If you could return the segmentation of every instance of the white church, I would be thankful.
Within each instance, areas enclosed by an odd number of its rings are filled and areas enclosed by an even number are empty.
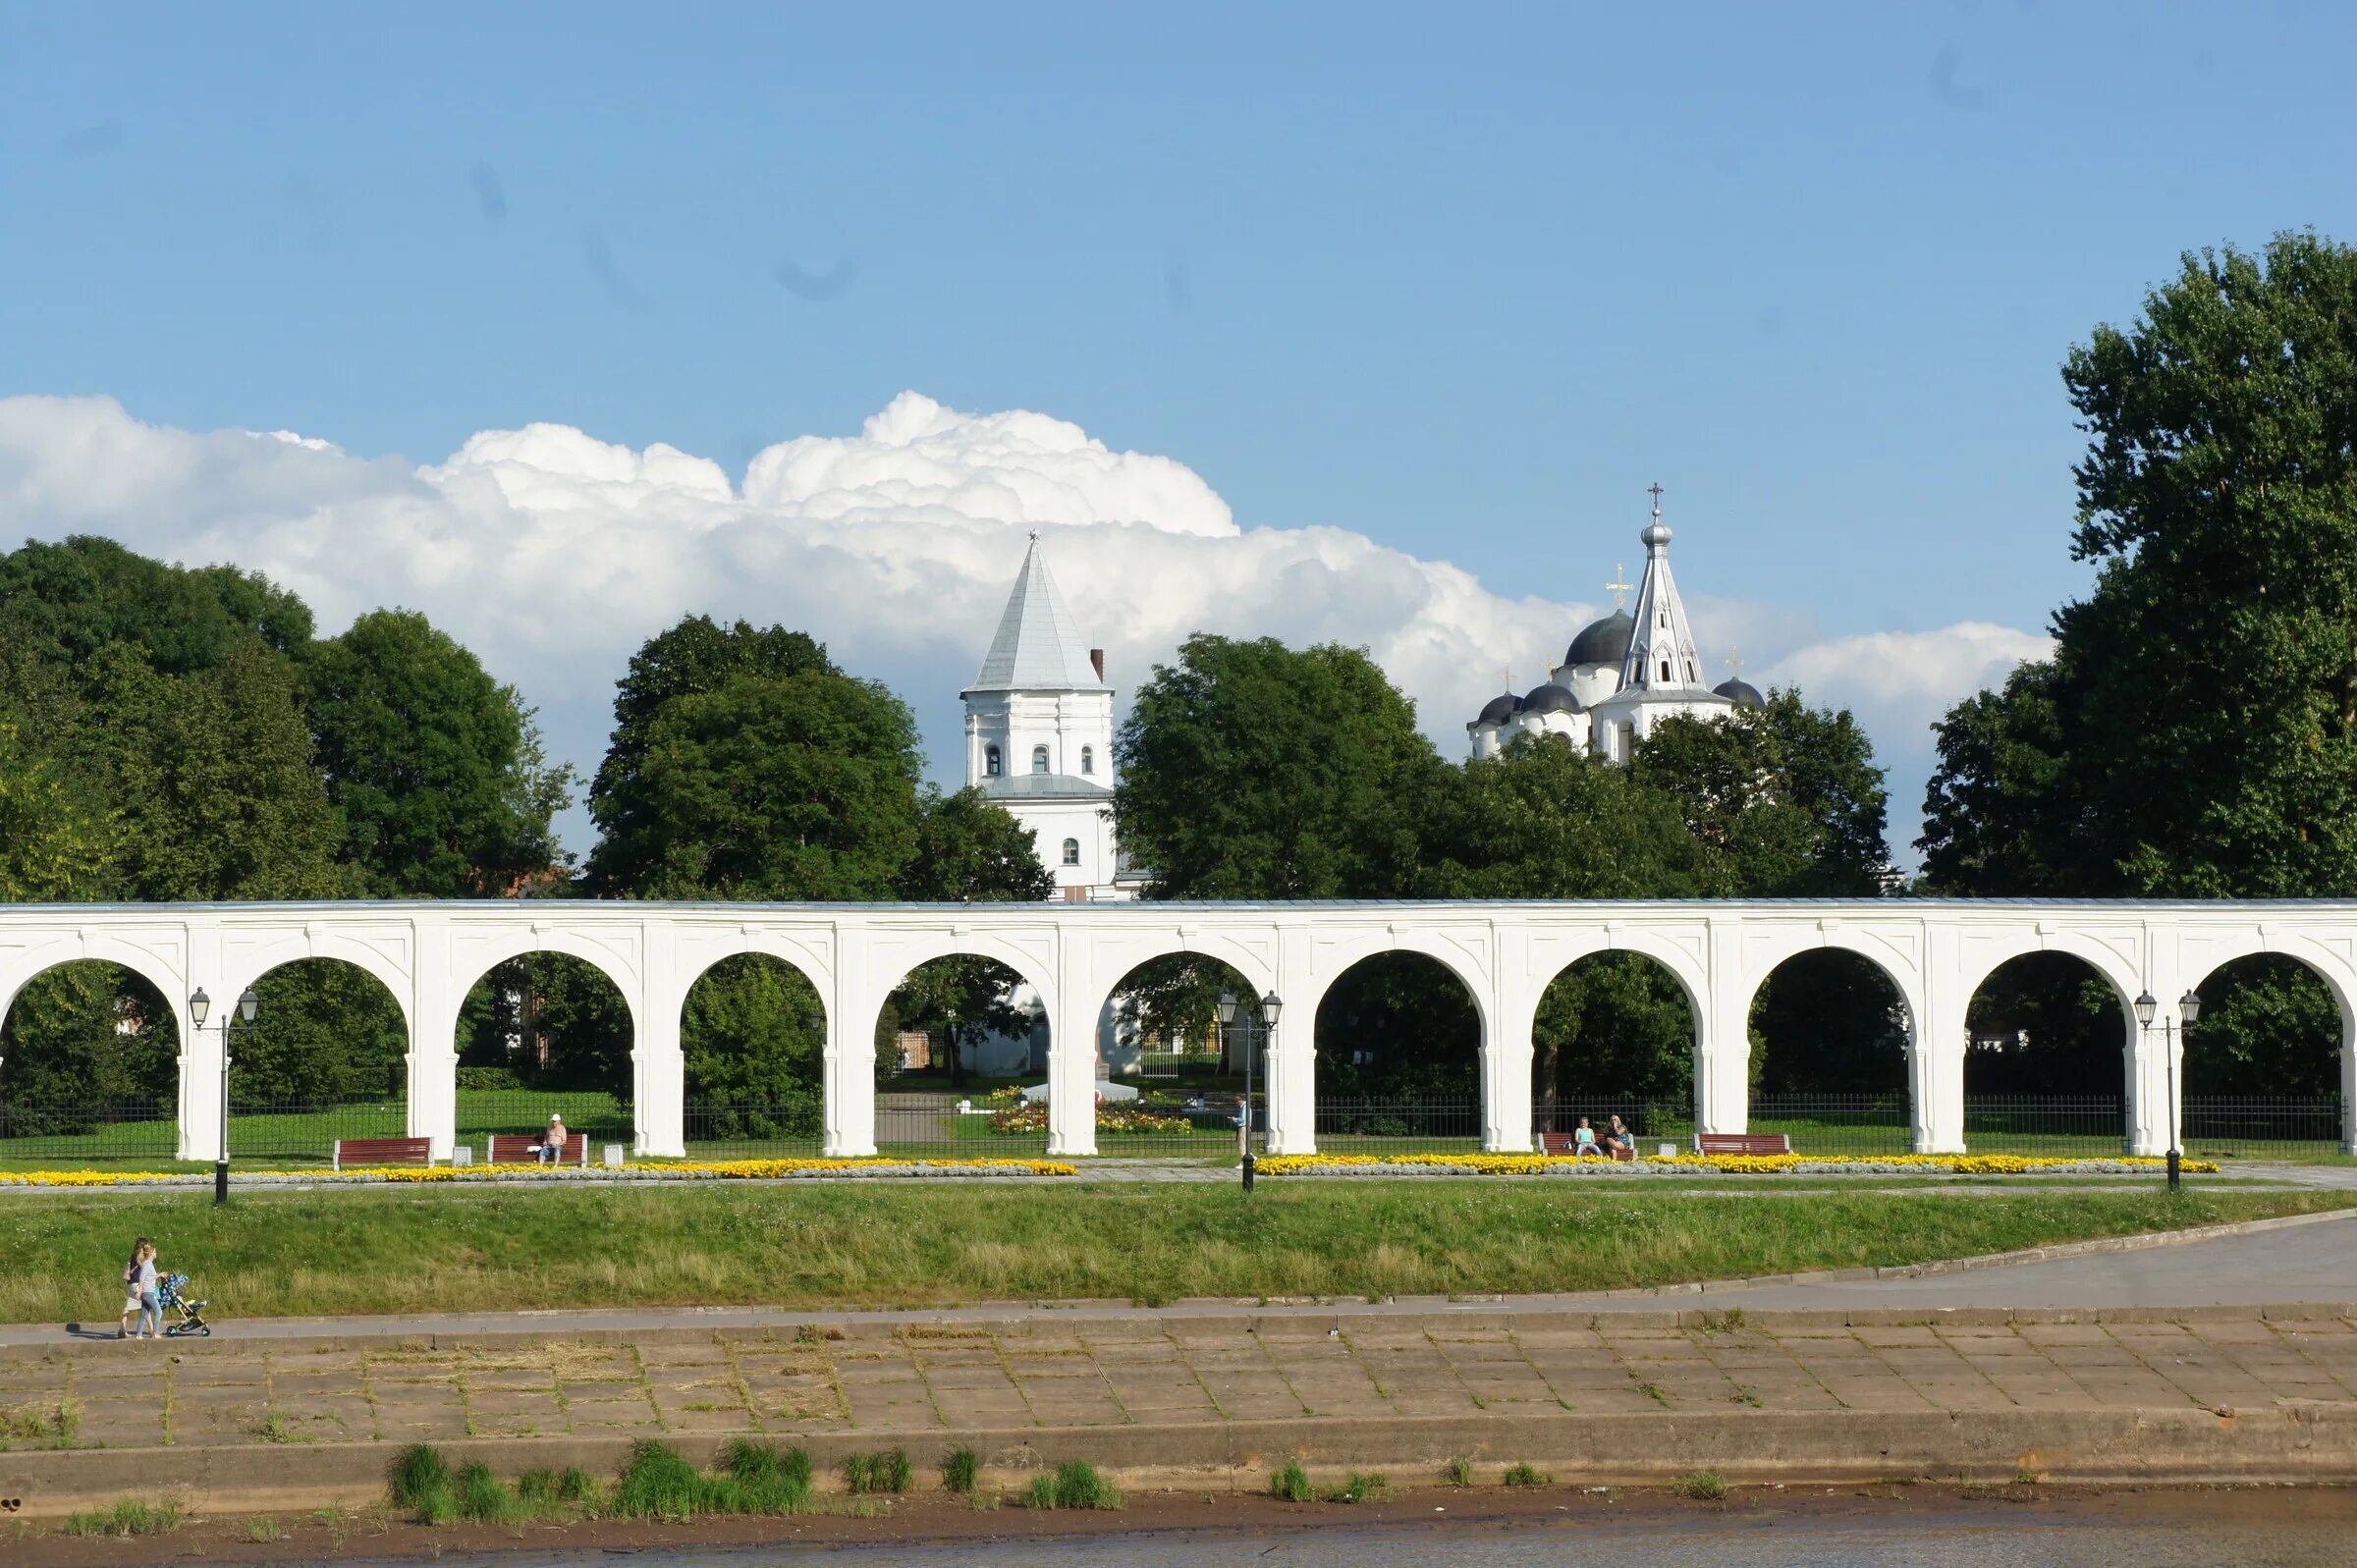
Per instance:
[[[1738,708],[1763,706],[1761,693],[1737,677],[1711,687],[1669,564],[1670,528],[1662,521],[1659,485],[1655,485],[1651,520],[1639,536],[1647,554],[1633,614],[1622,606],[1579,631],[1547,681],[1521,696],[1508,691],[1491,700],[1466,727],[1473,759],[1497,756],[1516,735],[1555,736],[1619,764],[1629,761],[1633,742],[1648,737],[1654,725],[1672,716],[1724,717]],[[1628,587],[1617,579],[1608,586],[1618,596]]]
[[[1105,679],[1104,652],[1086,646],[1056,586],[1034,530],[1022,567],[978,676],[960,695],[965,707],[966,781],[1031,831],[1061,898],[1075,901],[1133,898],[1140,878],[1124,874],[1118,855],[1112,824],[1114,691]]]

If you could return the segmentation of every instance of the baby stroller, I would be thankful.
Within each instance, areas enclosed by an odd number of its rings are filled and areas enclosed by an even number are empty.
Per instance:
[[[164,1327],[163,1332],[168,1338],[190,1335],[209,1336],[212,1330],[202,1316],[208,1302],[188,1298],[189,1275],[174,1271],[158,1281],[157,1296],[159,1308],[177,1310],[179,1317]]]

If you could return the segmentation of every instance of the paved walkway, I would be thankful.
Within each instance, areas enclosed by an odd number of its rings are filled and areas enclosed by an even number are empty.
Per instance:
[[[2336,1317],[2217,1316],[2188,1321],[1838,1325],[1827,1319],[1606,1319],[1561,1310],[1487,1314],[1123,1316],[1064,1321],[1049,1315],[994,1324],[869,1322],[788,1330],[708,1328],[590,1342],[216,1341],[170,1345],[80,1345],[0,1352],[0,1411],[21,1417],[72,1404],[75,1446],[270,1445],[292,1442],[759,1433],[821,1435],[1328,1419],[1346,1421],[1570,1412],[1603,1417],[1672,1413],[2266,1408],[2286,1401],[2357,1402],[2357,1325]]]

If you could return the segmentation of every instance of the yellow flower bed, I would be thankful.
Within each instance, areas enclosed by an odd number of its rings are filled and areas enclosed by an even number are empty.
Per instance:
[[[707,1162],[631,1162],[623,1169],[729,1179],[769,1179],[808,1172],[839,1171],[880,1166],[955,1169],[1018,1170],[1044,1176],[1077,1176],[1078,1167],[1064,1162],[995,1158],[956,1159],[862,1158],[800,1158]],[[550,1174],[550,1167],[535,1163],[511,1163],[495,1165],[353,1167],[340,1171],[271,1171],[258,1174],[294,1176],[308,1182],[445,1182],[475,1174]],[[84,1171],[0,1172],[0,1185],[58,1187],[98,1187],[186,1176],[192,1173]]]
[[[2090,1165],[2150,1169],[2165,1167],[2165,1160],[2156,1157],[2034,1157],[2000,1154],[1849,1156],[1843,1155],[1705,1155],[1685,1153],[1669,1158],[1645,1160],[1646,1166],[1701,1169],[1739,1174],[1784,1174],[1802,1166],[1886,1166],[1934,1172],[1984,1175],[2016,1174]],[[1603,1160],[1524,1154],[1401,1154],[1394,1155],[1322,1155],[1266,1157],[1257,1162],[1257,1173],[1279,1175],[1366,1166],[1414,1166],[1468,1170],[1485,1174],[1513,1175],[1541,1174],[1585,1165],[1604,1166]],[[2183,1160],[2183,1171],[2216,1173],[2220,1168],[2215,1161]]]

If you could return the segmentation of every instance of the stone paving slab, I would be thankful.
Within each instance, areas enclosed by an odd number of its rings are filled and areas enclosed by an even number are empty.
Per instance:
[[[1833,1324],[1812,1315],[1711,1316],[1638,1328],[1588,1314],[1526,1312],[1483,1324],[1445,1314],[1327,1320],[1244,1311],[1204,1319],[1121,1318],[947,1325],[907,1323],[850,1335],[821,1328],[671,1330],[643,1345],[511,1334],[470,1342],[304,1345],[301,1341],[233,1340],[52,1345],[0,1349],[0,1430],[19,1430],[45,1411],[71,1411],[74,1446],[221,1446],[666,1433],[691,1436],[1084,1429],[1335,1418],[1367,1421],[1552,1413],[1638,1416],[1657,1414],[2246,1409],[2357,1402],[2357,1325],[2338,1318],[2250,1311],[2118,1320]]]

